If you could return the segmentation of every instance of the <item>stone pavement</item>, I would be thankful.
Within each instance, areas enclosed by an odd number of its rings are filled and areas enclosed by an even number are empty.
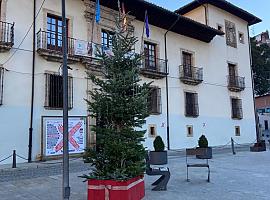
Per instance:
[[[214,159],[210,161],[211,173],[211,183],[206,183],[207,173],[206,169],[190,169],[190,182],[185,181],[186,176],[185,157],[173,156],[169,157],[169,166],[171,173],[171,179],[168,185],[168,191],[158,192],[151,191],[151,183],[157,178],[145,176],[146,184],[146,196],[144,200],[236,200],[269,200],[270,198],[270,151],[259,153],[239,152],[234,156],[230,153],[214,155]],[[0,182],[0,200],[61,200],[61,175],[48,176],[4,182]],[[71,189],[71,200],[83,200],[87,199],[86,189],[86,183],[82,182],[82,179],[77,176],[87,172],[79,172],[71,173],[70,179]]]

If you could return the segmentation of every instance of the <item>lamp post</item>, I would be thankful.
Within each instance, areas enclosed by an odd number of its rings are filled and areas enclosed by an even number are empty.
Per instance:
[[[68,77],[67,56],[67,30],[66,17],[65,0],[62,0],[62,22],[63,28],[62,33],[63,33],[62,37],[63,37],[62,45],[63,55],[63,66],[62,70],[63,82],[63,177],[62,184],[63,200],[69,200],[70,195],[69,178],[69,156],[68,135]]]

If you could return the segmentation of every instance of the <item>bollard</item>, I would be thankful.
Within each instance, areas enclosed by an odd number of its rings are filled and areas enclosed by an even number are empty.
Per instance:
[[[235,153],[234,142],[233,138],[231,138],[231,139],[231,146],[233,155],[237,154]]]
[[[12,168],[16,168],[16,150],[13,150],[13,157]]]

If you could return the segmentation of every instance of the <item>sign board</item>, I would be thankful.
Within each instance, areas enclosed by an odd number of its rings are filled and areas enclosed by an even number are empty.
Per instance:
[[[42,119],[43,135],[43,152],[44,156],[53,156],[62,155],[63,151],[63,121],[62,117],[43,117]],[[69,137],[69,153],[72,154],[76,154],[83,153],[86,146],[87,125],[87,121],[86,117],[69,117],[69,121],[68,125],[69,125],[68,131]]]
[[[79,40],[75,40],[75,55],[84,56],[91,56],[91,43],[86,41]]]

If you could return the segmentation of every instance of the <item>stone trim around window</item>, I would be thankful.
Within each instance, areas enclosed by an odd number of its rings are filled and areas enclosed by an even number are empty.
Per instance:
[[[151,138],[155,138],[157,135],[157,125],[155,124],[149,124],[148,127],[148,137]]]
[[[193,137],[194,136],[193,133],[193,125],[188,125],[186,126],[187,132],[187,137]]]

